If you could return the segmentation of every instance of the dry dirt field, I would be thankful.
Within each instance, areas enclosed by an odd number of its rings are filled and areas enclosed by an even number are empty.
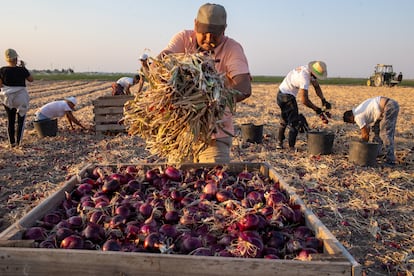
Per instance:
[[[253,96],[239,104],[237,109],[236,124],[251,123],[264,124],[264,139],[262,144],[242,143],[240,136],[234,139],[232,157],[234,161],[253,162],[267,162],[276,169],[285,181],[296,189],[306,203],[362,266],[365,275],[412,275],[414,271],[414,139],[414,88],[401,87],[381,88],[354,86],[321,85],[326,97],[333,105],[332,118],[328,125],[323,125],[320,119],[309,109],[299,105],[300,110],[307,118],[312,129],[326,129],[335,133],[333,153],[328,155],[314,156],[307,153],[306,134],[298,134],[297,152],[275,150],[275,134],[277,129],[279,110],[275,101],[278,84],[253,84]],[[28,114],[27,127],[21,148],[9,149],[6,134],[6,116],[4,110],[0,110],[0,229],[1,232],[57,189],[71,176],[90,163],[108,164],[153,162],[145,148],[145,140],[124,134],[112,135],[96,134],[93,130],[93,100],[104,95],[110,95],[110,82],[98,81],[36,81],[28,86],[31,97],[31,108]],[[399,161],[395,168],[381,166],[369,167],[356,166],[347,160],[350,140],[358,136],[357,126],[342,123],[342,112],[377,94],[390,97],[401,103],[396,135],[396,153]],[[60,120],[58,136],[39,139],[33,127],[34,112],[42,105],[53,100],[61,99],[69,96],[76,96],[79,103],[75,116],[91,129],[87,131],[70,131],[66,120]],[[311,89],[311,99],[320,104]]]

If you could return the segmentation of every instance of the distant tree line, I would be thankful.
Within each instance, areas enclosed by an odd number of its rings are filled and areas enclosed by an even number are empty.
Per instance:
[[[49,70],[51,69],[43,70],[39,70],[35,69],[31,70],[32,73],[37,74],[73,74],[75,73],[73,69],[69,68],[67,69],[60,69]]]

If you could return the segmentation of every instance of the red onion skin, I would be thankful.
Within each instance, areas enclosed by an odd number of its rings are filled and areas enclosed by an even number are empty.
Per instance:
[[[150,233],[149,235],[145,237],[144,244],[144,248],[152,252],[159,252],[159,248],[160,238],[158,233]]]
[[[67,228],[60,228],[56,230],[56,239],[59,241],[61,241],[67,237],[73,235],[75,233],[74,230]]]
[[[83,249],[84,247],[84,241],[80,236],[76,235],[71,235],[62,240],[60,247],[66,249]]]
[[[116,192],[120,187],[120,182],[116,179],[112,179],[105,181],[102,187],[102,191],[107,194],[110,194]]]
[[[138,171],[138,170],[135,166],[131,165],[130,165],[126,167],[125,172],[129,174],[134,177],[137,175]]]
[[[239,225],[239,229],[242,231],[249,230],[255,230],[258,228],[260,220],[259,219],[258,215],[254,214],[246,214],[245,216],[241,218],[238,225]]]
[[[103,244],[102,249],[104,251],[119,251],[121,250],[121,246],[119,242],[117,240],[113,239],[109,239]]]
[[[181,175],[181,171],[176,168],[172,166],[167,166],[167,167],[164,171],[165,175],[170,179],[174,181],[180,181],[182,176]]]
[[[28,228],[25,232],[23,236],[25,240],[26,239],[40,241],[46,239],[47,235],[47,231],[44,227],[34,226],[35,227]]]
[[[86,227],[83,231],[83,235],[85,238],[90,240],[94,242],[99,242],[103,240],[105,238],[105,234],[104,229],[101,225],[95,223],[89,222]]]
[[[181,243],[181,252],[185,254],[188,254],[193,251],[202,246],[202,244],[201,240],[197,237],[187,236],[189,237],[184,237]]]

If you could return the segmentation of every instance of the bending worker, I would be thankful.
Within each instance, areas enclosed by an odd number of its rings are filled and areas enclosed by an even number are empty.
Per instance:
[[[113,96],[118,95],[131,95],[130,87],[131,89],[131,87],[139,82],[141,78],[139,74],[138,74],[133,77],[134,78],[128,77],[122,77],[112,84],[112,94]]]
[[[67,99],[55,101],[48,103],[43,106],[36,112],[35,117],[35,121],[50,120],[55,118],[59,118],[65,116],[67,119],[72,129],[74,129],[73,124],[79,125],[82,129],[87,130],[73,114],[73,111],[75,111],[75,106],[77,103],[76,97],[68,97]]]
[[[381,96],[377,96],[366,100],[359,105],[355,109],[345,111],[343,117],[344,122],[355,124],[357,124],[361,132],[361,139],[367,142],[369,141],[370,131],[370,125],[373,124],[372,128],[374,133],[373,142],[378,142],[381,146],[380,151],[380,155],[384,155],[386,165],[394,166],[396,162],[396,159],[394,145],[394,139],[396,126],[399,110],[399,105],[395,100]]]

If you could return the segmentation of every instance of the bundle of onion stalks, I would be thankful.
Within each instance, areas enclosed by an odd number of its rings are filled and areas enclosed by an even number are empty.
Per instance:
[[[210,144],[212,134],[220,127],[220,122],[225,110],[235,112],[235,96],[238,91],[226,88],[224,84],[224,75],[219,74],[215,68],[215,60],[209,55],[202,53],[197,54],[169,54],[160,59],[151,59],[151,65],[145,76],[149,84],[145,91],[136,95],[134,99],[127,102],[124,106],[124,121],[129,135],[137,135],[146,140],[146,146],[150,153],[161,158],[165,158],[170,162],[179,163],[185,161],[190,161]]]

